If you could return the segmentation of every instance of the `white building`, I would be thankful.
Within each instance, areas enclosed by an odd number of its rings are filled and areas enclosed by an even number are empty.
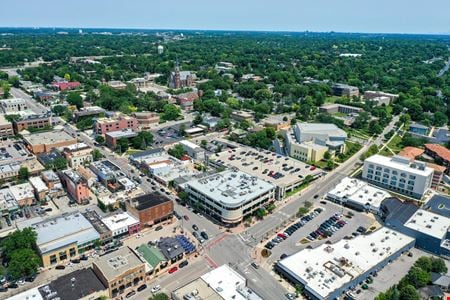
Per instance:
[[[28,182],[25,183],[16,185],[9,187],[10,191],[14,198],[21,207],[26,206],[32,205],[35,201],[34,189],[33,189],[32,185]]]
[[[87,144],[83,143],[75,143],[77,144],[70,145],[66,147],[64,147],[63,152],[64,157],[66,158],[68,162],[70,167],[75,168],[75,169],[81,166],[90,164],[93,160],[93,154],[92,156],[93,149],[88,146]]]
[[[364,163],[362,178],[368,181],[368,182],[393,191],[402,194],[418,199],[421,199],[431,186],[433,174],[433,169],[428,167],[425,162],[411,160],[408,158],[400,156],[389,157],[378,155],[373,155],[365,160]]]
[[[269,183],[243,172],[234,169],[228,170],[199,179],[192,180],[185,184],[185,189],[189,196],[189,201],[203,211],[222,222],[231,225],[238,225],[245,217],[250,215],[258,209],[275,200],[275,186]]]
[[[19,112],[27,110],[28,108],[27,104],[25,100],[20,98],[14,98],[12,99],[6,99],[0,100],[0,104],[2,111],[6,114],[10,114]]]
[[[203,148],[194,143],[187,140],[183,140],[179,142],[179,143],[187,153],[190,157],[194,158],[194,159],[202,161],[205,160],[205,152]]]
[[[363,181],[353,178],[345,177],[336,187],[327,193],[327,199],[356,209],[362,211],[368,211],[377,214],[380,212],[380,207],[383,200],[391,196],[389,193],[385,191],[370,185]]]
[[[362,235],[350,240],[341,240],[334,244],[325,244],[313,249],[304,249],[280,261],[276,266],[277,270],[296,284],[304,286],[306,294],[313,299],[336,299],[340,297],[350,288],[357,286],[370,275],[382,269],[383,267],[414,246],[414,238],[393,230],[383,227],[378,230],[368,235]]]
[[[117,214],[104,218],[101,220],[112,233],[113,237],[125,235],[139,231],[139,220],[136,219],[131,215],[126,212]]]

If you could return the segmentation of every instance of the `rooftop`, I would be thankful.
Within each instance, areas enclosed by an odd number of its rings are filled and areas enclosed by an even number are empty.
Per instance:
[[[76,184],[81,182],[83,181],[83,177],[80,176],[77,171],[70,169],[62,171],[61,171],[65,176],[69,178],[72,182]]]
[[[312,290],[323,298],[327,298],[328,295],[372,268],[406,246],[414,242],[414,239],[401,233],[383,227],[378,230],[368,235],[362,235],[350,240],[341,240],[334,244],[325,244],[313,249],[304,249],[280,261],[279,266],[299,281],[304,282],[307,288]]]
[[[0,126],[9,125],[12,123],[7,120],[6,119],[4,115],[5,114],[0,114]]]
[[[146,244],[143,244],[137,248],[138,253],[139,253],[146,262],[154,268],[157,267],[160,262],[162,262],[166,261],[166,259],[159,249],[156,247],[151,247]]]
[[[36,223],[31,226],[37,234],[37,245],[41,253],[51,252],[52,251],[73,243],[80,245],[99,239],[100,237],[98,233],[86,218],[79,212],[63,215],[37,223]]]
[[[404,225],[406,227],[411,229],[422,233],[436,238],[441,239],[446,235],[448,230],[450,226],[450,219],[444,216],[436,214],[432,212],[421,209],[416,211]]]
[[[407,146],[400,151],[398,155],[409,158],[410,159],[414,159],[419,156],[421,156],[424,152],[424,150],[416,147]]]
[[[100,257],[95,260],[94,263],[108,281],[114,280],[116,278],[120,276],[129,270],[138,267],[144,267],[144,264],[134,252],[130,248],[126,247],[123,247],[113,252]]]
[[[159,240],[158,245],[158,246],[161,251],[161,252],[167,260],[170,260],[177,257],[185,252],[185,250],[177,239],[173,237],[164,237]]]
[[[426,166],[426,163],[420,161],[416,161],[397,155],[393,157],[388,157],[376,154],[366,159],[364,163],[373,163],[376,165],[381,165],[385,166],[389,168],[408,172],[416,175],[423,176],[427,176],[433,173],[432,169]]]
[[[306,134],[313,135],[325,135],[329,136],[346,138],[347,136],[346,132],[339,128],[334,124],[328,123],[298,123],[296,125],[300,131],[302,135]]]
[[[425,148],[435,153],[441,158],[447,161],[450,161],[450,150],[441,145],[437,144],[425,144]]]
[[[143,210],[171,201],[169,198],[158,193],[149,193],[144,195],[138,196],[136,197],[131,200],[132,204],[136,207],[137,210]]]
[[[11,193],[16,200],[18,201],[22,199],[33,198],[34,198],[34,191],[32,185],[28,182],[25,183],[12,186],[9,188]]]
[[[110,231],[109,230],[103,222],[98,214],[95,210],[88,209],[83,213],[82,213],[85,218],[91,223],[98,233],[103,234],[107,233]]]
[[[3,188],[5,189],[0,189],[0,210],[3,211],[9,210],[13,210],[18,208],[18,204],[14,197],[10,191],[9,188]]]
[[[448,218],[450,219],[450,197],[438,194],[436,194],[427,202],[425,207],[430,210],[430,211]]]
[[[72,142],[74,145],[76,142],[76,138],[73,137],[64,131],[46,131],[48,132],[44,132],[36,133],[24,136],[24,140],[29,144],[32,146],[35,145],[48,144],[52,144],[64,142]]]
[[[123,213],[119,213],[102,219],[102,222],[107,226],[109,230],[114,231],[124,227],[132,226],[140,222],[132,216],[129,213],[125,212]]]
[[[227,170],[222,172],[199,179],[192,180],[186,183],[190,188],[202,193],[211,199],[219,203],[229,206],[239,206],[253,200],[261,195],[273,190],[276,187],[271,184],[241,171],[237,170]]]
[[[35,176],[37,177],[33,177],[29,178],[29,181],[34,188],[35,188],[38,193],[41,192],[47,191],[48,189],[48,188],[44,182],[41,178],[42,177]]]
[[[95,274],[92,268],[88,268],[75,271],[57,278],[49,283],[40,287],[39,290],[42,296],[46,299],[57,299],[71,300],[75,300],[83,298],[91,294],[107,289]]]
[[[90,148],[87,144],[83,143],[78,143],[64,147],[64,149],[69,151],[70,152],[74,152],[87,149],[91,149]]]
[[[347,199],[350,201],[358,203],[362,205],[368,205],[379,208],[383,200],[391,196],[388,192],[372,186],[364,181],[349,177],[345,177],[334,189],[328,192],[328,196],[341,199]]]
[[[111,137],[112,138],[120,139],[118,138],[129,138],[137,136],[138,134],[131,129],[122,129],[122,130],[110,132],[108,132],[104,135]]]

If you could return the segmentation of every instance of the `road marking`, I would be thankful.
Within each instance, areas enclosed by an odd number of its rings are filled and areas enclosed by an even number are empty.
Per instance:
[[[208,255],[204,255],[204,257],[208,264],[209,265],[213,268],[217,268],[218,266],[215,262],[215,261],[211,259]]]

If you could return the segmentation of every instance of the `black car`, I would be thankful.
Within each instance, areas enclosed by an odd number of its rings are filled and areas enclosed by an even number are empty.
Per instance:
[[[64,270],[65,268],[65,266],[63,265],[57,265],[55,268],[55,269],[60,270]]]
[[[193,224],[192,227],[195,231],[198,231],[199,229],[197,225],[195,224]]]
[[[206,232],[204,230],[203,232],[202,230],[201,235],[205,240],[209,240],[207,239],[209,238]]]
[[[76,264],[80,263],[80,259],[72,259],[71,262],[75,264]]]
[[[88,261],[88,257],[87,256],[83,254],[80,258],[80,260],[86,261],[87,259]]]
[[[18,288],[18,284],[15,282],[11,282],[8,284],[8,288]]]
[[[159,231],[163,229],[164,228],[160,225],[156,227],[155,230],[155,231]]]
[[[34,282],[35,278],[36,280],[36,275],[35,274],[25,277],[25,281],[28,282]]]
[[[280,259],[283,259],[287,257],[288,255],[283,253],[280,257]]]
[[[128,298],[129,298],[135,295],[137,293],[134,291],[129,292],[125,297]]]
[[[139,292],[142,291],[147,288],[147,285],[145,284],[142,285],[137,288],[138,293]]]
[[[275,246],[274,245],[272,242],[268,242],[270,243],[267,243],[264,247],[270,250],[271,249]]]
[[[183,268],[188,265],[188,261],[186,260],[185,260],[179,264],[179,268]]]
[[[3,286],[0,286],[0,292],[7,292],[8,290],[8,288]]]

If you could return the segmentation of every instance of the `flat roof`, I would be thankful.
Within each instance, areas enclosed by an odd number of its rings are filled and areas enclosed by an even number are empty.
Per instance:
[[[167,260],[158,248],[153,246],[151,247],[146,244],[143,244],[137,248],[137,251],[148,264],[154,268],[161,262],[163,262]]]
[[[29,182],[25,182],[27,183],[17,184],[19,185],[14,185],[9,188],[11,193],[17,201],[22,199],[33,198],[34,198],[34,190],[32,186]]]
[[[48,188],[44,182],[41,178],[42,177],[37,176],[35,177],[33,177],[29,178],[29,181],[33,187],[38,191],[36,192],[41,192],[48,191]]]
[[[111,253],[101,256],[92,263],[95,264],[102,273],[105,278],[110,281],[118,277],[122,274],[133,268],[140,267],[140,266],[144,267],[144,264],[134,252],[130,248],[126,247],[122,247],[117,250]]]
[[[106,132],[108,133],[104,134],[113,138],[128,138],[137,136],[138,134],[131,129],[124,129],[122,130],[110,132]]]
[[[432,212],[420,209],[414,213],[404,225],[406,227],[411,229],[422,233],[436,238],[441,239],[446,235],[448,230],[450,226],[450,219],[444,216],[436,214]]]
[[[334,124],[330,123],[297,123],[296,125],[299,130],[300,130],[302,136],[303,134],[310,135],[326,135],[329,137],[342,137],[346,138],[347,137],[347,133],[338,127]]]
[[[80,245],[93,241],[100,238],[99,234],[87,219],[79,212],[74,212],[74,213],[62,215],[31,225],[33,229],[37,234],[37,241],[36,243],[41,253],[49,252],[73,243]]]
[[[0,126],[9,125],[13,124],[7,120],[4,115],[5,114],[0,114]]]
[[[433,212],[440,215],[450,218],[450,197],[438,194],[436,194],[426,203],[426,207],[430,209]]]
[[[142,210],[146,209],[171,201],[169,198],[158,193],[149,193],[147,194],[138,196],[132,199],[131,202],[135,207],[138,210]]]
[[[8,210],[14,210],[19,208],[18,205],[18,204],[14,197],[10,191],[9,188],[3,188],[5,189],[0,189],[0,209],[1,211]]]
[[[40,287],[39,290],[42,295],[46,299],[54,299],[55,297],[66,300],[75,300],[80,299],[97,292],[106,290],[106,288],[94,272],[92,268],[77,270],[65,275],[61,276],[47,284]],[[54,295],[50,298],[47,298],[48,295]],[[29,299],[34,300],[34,297]]]
[[[399,156],[397,155],[393,157],[389,157],[376,154],[365,160],[365,163],[372,163],[376,165],[381,165],[390,168],[403,171],[422,176],[428,176],[433,173],[433,169],[426,166],[425,162],[411,160],[405,157]]]
[[[107,226],[110,231],[114,231],[119,229],[125,227],[131,226],[136,224],[140,222],[139,221],[128,213],[126,212],[122,212],[124,213],[119,213],[102,219],[101,221]]]
[[[181,140],[179,143],[186,146],[187,147],[188,147],[195,150],[196,149],[201,149],[201,147],[194,143],[190,141],[186,140]]]
[[[394,254],[409,244],[414,242],[414,238],[390,229],[383,227],[378,230],[368,235],[361,235],[351,240],[341,240],[334,244],[325,244],[313,249],[304,249],[280,261],[278,265],[297,280],[305,284],[305,287],[324,298],[344,285],[349,283],[380,263],[388,259]]]
[[[86,149],[90,149],[90,148],[87,144],[82,142],[83,143],[78,143],[64,147],[64,149],[68,149],[69,151],[73,152]]]
[[[201,276],[201,279],[204,281],[213,289],[224,299],[245,300],[263,300],[258,295],[246,287],[246,279],[226,264],[225,264]]]
[[[73,137],[64,131],[60,130],[62,131],[51,131],[36,133],[28,135],[26,135],[23,137],[26,142],[31,145],[54,144],[56,143],[67,142],[71,141],[74,145],[75,144],[77,140]]]
[[[368,204],[374,207],[379,208],[384,199],[390,197],[389,193],[376,187],[369,185],[367,182],[353,178],[345,177],[335,187],[335,188],[328,192],[327,196],[334,198],[342,199],[346,199],[350,201],[358,203],[364,206]]]
[[[256,177],[238,170],[225,170],[225,171],[205,177],[187,182],[186,185],[202,193],[215,201],[228,205],[237,206],[253,200],[261,195],[273,190],[275,186]]]
[[[257,177],[262,180],[266,181],[277,186],[284,187],[302,182],[307,175],[316,176],[323,172],[321,169],[317,168],[311,171],[311,166],[296,159],[280,155],[273,152],[265,151],[259,151],[253,148],[242,146],[233,150],[228,150],[215,154],[209,155],[209,160],[224,166],[235,167],[244,172]],[[270,172],[274,173],[279,172],[285,176],[277,179],[276,179],[268,175]],[[236,159],[230,160],[231,155],[235,155],[235,158],[239,157],[241,159]],[[283,169],[292,168],[288,171],[284,171]],[[266,168],[268,171],[263,174]],[[263,156],[260,158],[257,156]]]
[[[39,290],[39,287],[35,287],[15,295],[7,298],[9,300],[22,300],[26,299],[35,300],[44,300],[44,298],[41,294]]]

